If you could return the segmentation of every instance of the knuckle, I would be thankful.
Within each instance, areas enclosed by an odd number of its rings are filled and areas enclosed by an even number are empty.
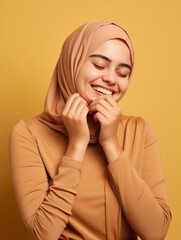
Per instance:
[[[104,101],[104,99],[102,98],[98,101],[101,103],[105,102]]]
[[[65,118],[66,116],[66,115],[63,111],[62,113],[62,117]]]
[[[80,96],[78,92],[74,93],[72,95],[76,96]]]
[[[78,93],[74,93],[70,95],[69,95],[67,99],[68,100],[72,98],[74,98],[80,95]]]

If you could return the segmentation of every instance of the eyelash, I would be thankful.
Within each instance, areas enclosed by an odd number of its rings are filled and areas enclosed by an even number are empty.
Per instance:
[[[118,73],[119,76],[125,78],[123,77],[127,77],[127,75],[125,75]]]
[[[93,63],[94,66],[99,69],[103,69],[105,68]]]
[[[93,63],[93,64],[97,69],[102,70],[105,68],[98,65]],[[124,75],[122,74],[118,73],[117,72],[118,76],[123,77],[123,78],[127,76],[128,75]]]

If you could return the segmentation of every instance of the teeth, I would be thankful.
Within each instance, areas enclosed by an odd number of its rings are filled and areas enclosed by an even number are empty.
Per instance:
[[[112,92],[103,88],[99,87],[92,86],[92,88],[98,91],[108,95],[112,95]]]

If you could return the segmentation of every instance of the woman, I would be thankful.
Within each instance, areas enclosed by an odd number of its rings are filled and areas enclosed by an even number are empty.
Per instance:
[[[150,124],[140,117],[126,116],[121,114],[121,109],[118,102],[124,95],[129,85],[134,63],[134,52],[131,40],[127,32],[115,23],[103,21],[94,21],[80,27],[71,34],[65,41],[50,84],[44,107],[44,112],[35,117],[22,119],[13,128],[10,135],[10,162],[12,178],[17,201],[21,215],[27,230],[32,239],[54,240],[59,239],[87,239],[91,240],[104,239],[110,240],[127,239],[137,239],[137,235],[144,240],[164,239],[171,220],[171,212],[169,206],[161,163],[158,142],[154,131]]]

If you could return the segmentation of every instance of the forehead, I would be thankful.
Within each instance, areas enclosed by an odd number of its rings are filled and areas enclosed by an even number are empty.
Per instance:
[[[109,58],[114,62],[114,61],[125,62],[129,64],[130,64],[130,53],[129,49],[124,41],[122,41],[118,39],[112,39],[104,42],[90,54],[100,54],[105,56]]]

